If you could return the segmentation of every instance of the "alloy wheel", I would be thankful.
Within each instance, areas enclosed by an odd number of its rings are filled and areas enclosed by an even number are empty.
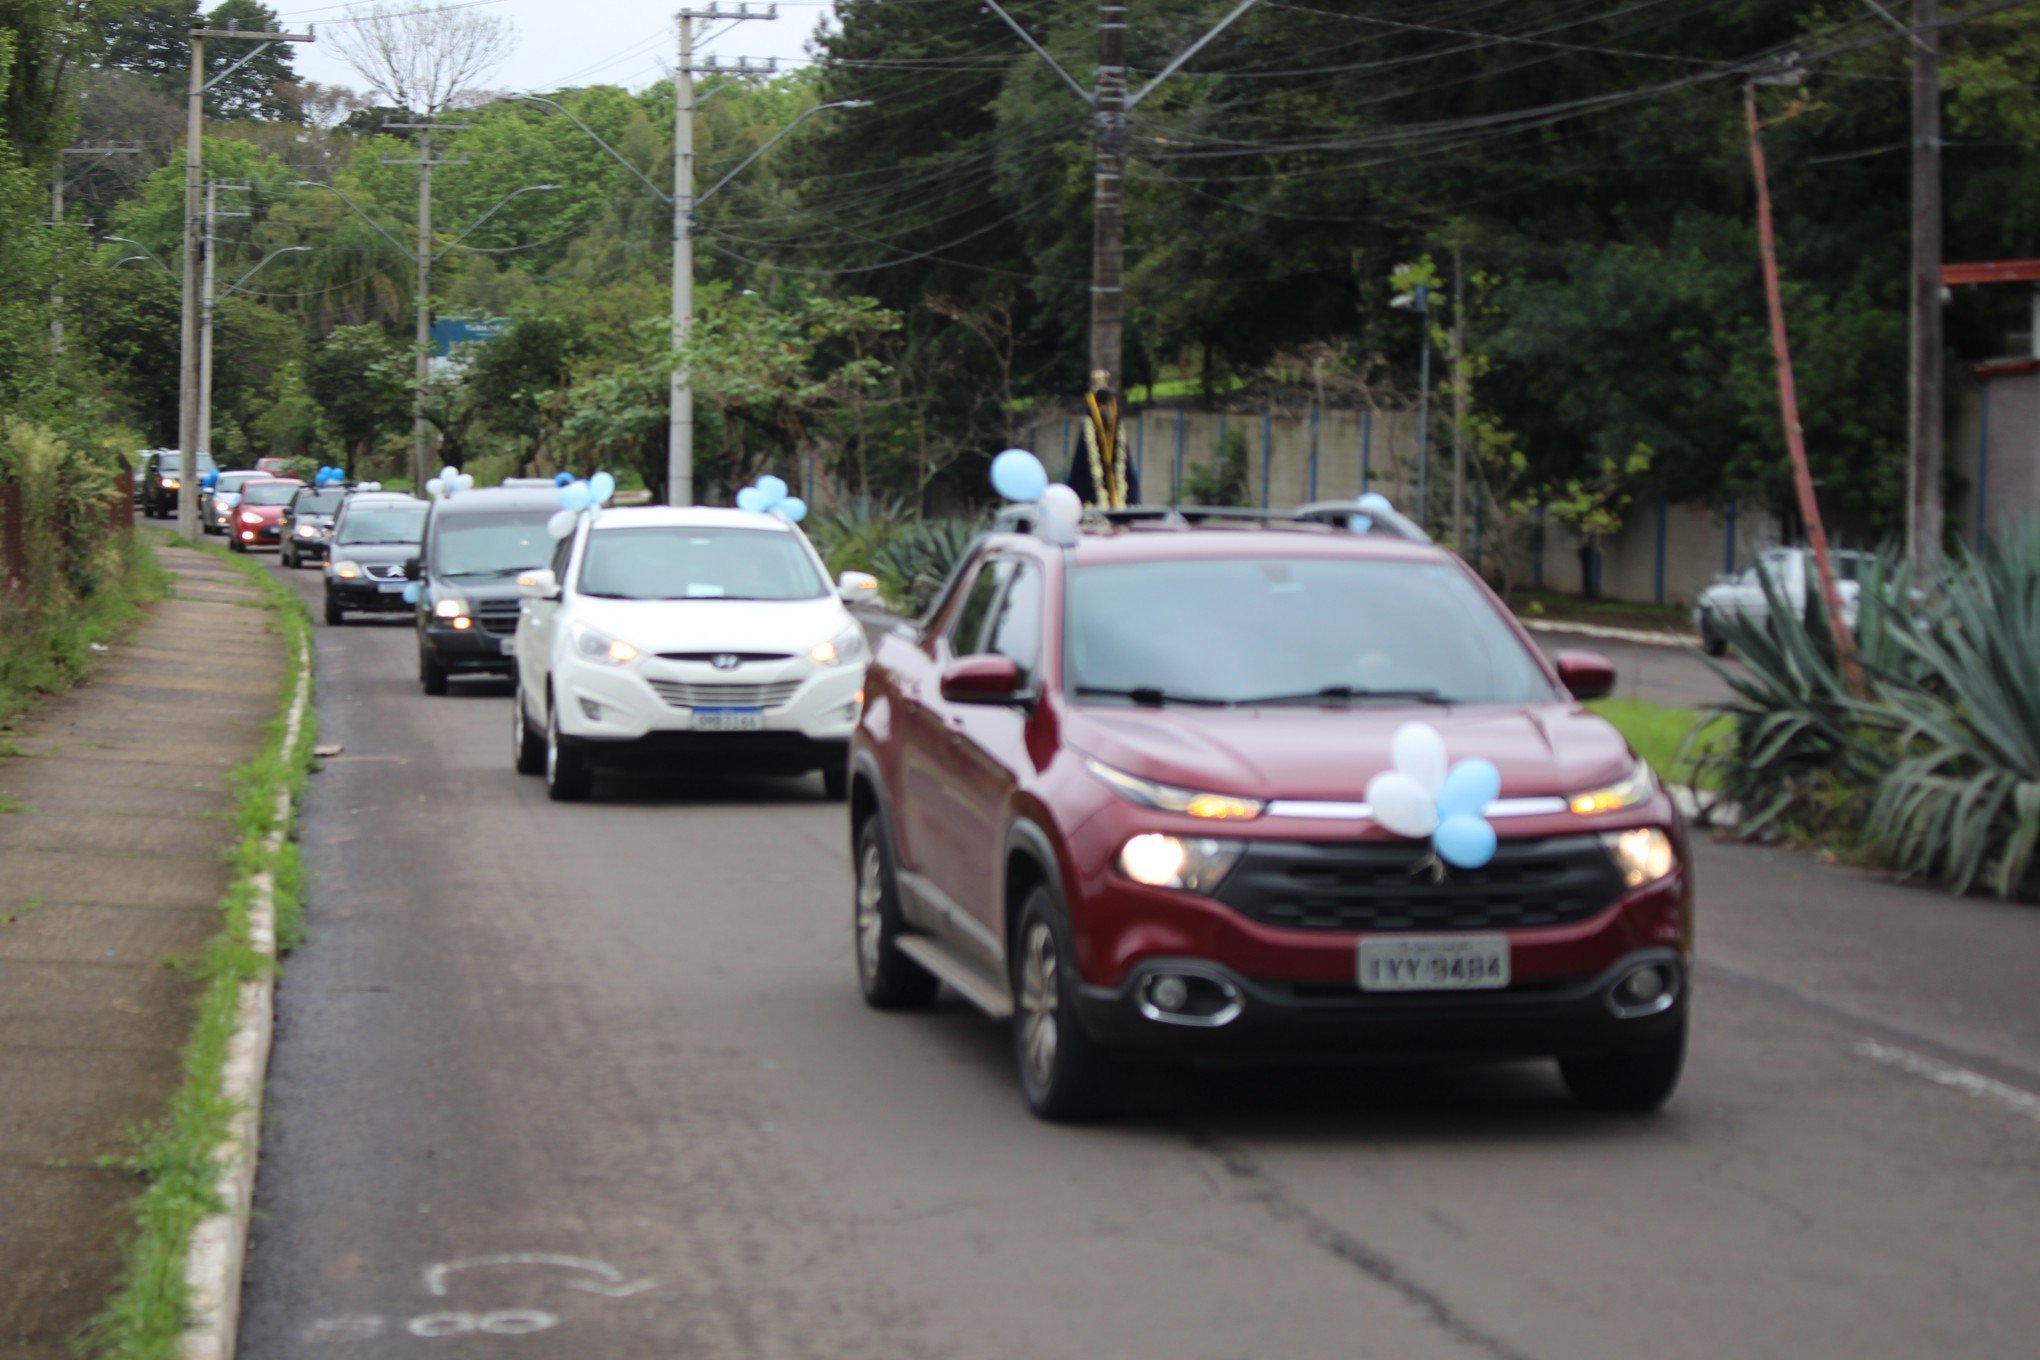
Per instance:
[[[1030,1079],[1038,1087],[1046,1087],[1053,1080],[1059,1037],[1058,1008],[1058,962],[1054,937],[1046,924],[1036,920],[1030,925],[1023,946],[1021,966],[1021,997],[1023,1052]]]
[[[874,977],[879,969],[883,924],[881,905],[883,893],[883,867],[878,845],[869,841],[864,847],[859,863],[856,902],[856,929],[860,968],[866,980]]]

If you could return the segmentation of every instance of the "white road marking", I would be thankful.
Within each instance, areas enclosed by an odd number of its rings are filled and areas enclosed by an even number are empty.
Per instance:
[[[479,1268],[510,1265],[543,1265],[600,1276],[602,1282],[584,1279],[568,1281],[567,1287],[613,1299],[625,1298],[655,1286],[651,1280],[627,1281],[623,1272],[603,1261],[549,1253],[503,1253],[429,1265],[423,1272],[424,1288],[432,1296],[443,1297],[447,1294],[447,1278],[455,1272]]]
[[[2040,1096],[1968,1069],[1953,1065],[1904,1048],[1871,1040],[1863,1040],[1853,1046],[1858,1054],[1900,1069],[1939,1085],[1973,1096],[1993,1101],[2029,1118],[2040,1120]]]

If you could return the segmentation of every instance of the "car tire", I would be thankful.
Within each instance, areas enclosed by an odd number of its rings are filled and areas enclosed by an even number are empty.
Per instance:
[[[545,735],[534,727],[526,712],[520,685],[512,695],[512,719],[511,750],[514,768],[519,775],[540,775],[545,769]]]
[[[1674,1030],[1646,1044],[1595,1057],[1560,1059],[1561,1077],[1575,1102],[1592,1110],[1620,1113],[1648,1113],[1657,1110],[1672,1095],[1681,1074],[1686,1049],[1687,1027],[1683,1015]]]
[[[579,752],[563,744],[558,728],[556,706],[549,701],[545,737],[543,772],[545,776],[548,795],[553,801],[568,802],[586,800],[592,791],[593,781],[592,772]]]
[[[894,853],[883,817],[874,811],[858,829],[854,867],[853,938],[860,989],[866,1003],[875,1009],[891,1011],[918,1010],[932,1005],[940,988],[939,980],[898,949],[897,942],[905,927],[899,905]]]
[[[344,623],[344,611],[334,598],[328,594],[325,600],[324,609],[324,620],[327,625],[338,626]]]
[[[1718,658],[1726,655],[1729,648],[1728,641],[1718,633],[1713,625],[1711,616],[1703,616],[1699,625],[1699,632],[1704,653],[1708,656]]]
[[[1109,1114],[1116,1103],[1117,1073],[1108,1053],[1087,1033],[1076,1013],[1077,977],[1074,952],[1059,904],[1045,886],[1031,891],[1020,914],[1011,964],[1014,1005],[1013,1037],[1015,1058],[1022,1091],[1034,1115],[1049,1122],[1080,1122]]]
[[[422,642],[419,647],[419,679],[424,692],[427,696],[444,696],[448,693],[449,675],[445,667],[434,658],[427,647]]]
[[[841,802],[847,797],[850,774],[846,762],[824,766],[821,772],[825,799],[832,802]]]
[[[230,536],[229,541],[230,550],[237,553],[244,553],[248,550],[245,544],[236,536]]]

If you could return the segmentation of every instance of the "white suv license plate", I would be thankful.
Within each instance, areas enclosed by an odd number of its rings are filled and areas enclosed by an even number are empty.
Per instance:
[[[1507,987],[1510,980],[1510,946],[1505,935],[1462,935],[1454,936],[1386,936],[1361,939],[1358,948],[1358,982],[1362,991],[1385,992],[1489,990]]]
[[[695,731],[710,732],[739,732],[762,731],[764,726],[762,708],[694,708],[693,713],[693,726]]]

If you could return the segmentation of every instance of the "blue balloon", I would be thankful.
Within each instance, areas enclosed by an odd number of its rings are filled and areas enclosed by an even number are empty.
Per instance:
[[[607,502],[614,492],[616,487],[614,476],[605,471],[598,471],[591,477],[589,484],[592,502],[598,505]]]
[[[1393,506],[1387,497],[1377,492],[1370,492],[1361,496],[1357,503],[1360,510],[1366,513],[1379,516],[1393,513]]]
[[[757,486],[748,486],[739,490],[736,498],[737,506],[740,510],[751,513],[761,512],[765,508],[764,495]]]
[[[1500,796],[1501,774],[1492,762],[1484,758],[1475,757],[1463,760],[1451,768],[1437,796],[1437,805],[1441,818],[1448,819],[1457,814],[1481,815],[1486,807]]]
[[[1371,531],[1372,525],[1372,518],[1363,514],[1356,514],[1348,517],[1348,527],[1350,532],[1363,535]]]
[[[762,495],[764,508],[769,508],[785,500],[788,494],[788,486],[784,480],[774,475],[768,474],[759,478],[755,487]]]
[[[1020,448],[1010,448],[997,455],[991,464],[991,479],[995,490],[1007,500],[1020,503],[1031,503],[1040,499],[1049,485],[1048,475],[1040,460],[1030,452]]]
[[[412,582],[405,585],[402,592],[402,597],[406,603],[416,604],[420,597],[420,587],[418,582]]]
[[[1448,817],[1440,824],[1433,836],[1433,845],[1440,857],[1453,866],[1464,869],[1478,869],[1493,860],[1497,846],[1497,836],[1491,825],[1480,817],[1465,813],[1459,813]]]
[[[788,497],[776,507],[780,514],[790,521],[797,524],[804,520],[808,512],[808,507],[802,499],[795,497]]]
[[[572,473],[568,471],[562,470],[557,473],[554,479],[554,485],[563,487],[571,483],[574,479]]]
[[[590,505],[592,499],[589,484],[585,482],[575,481],[561,488],[558,493],[559,502],[563,509],[578,510]]]

